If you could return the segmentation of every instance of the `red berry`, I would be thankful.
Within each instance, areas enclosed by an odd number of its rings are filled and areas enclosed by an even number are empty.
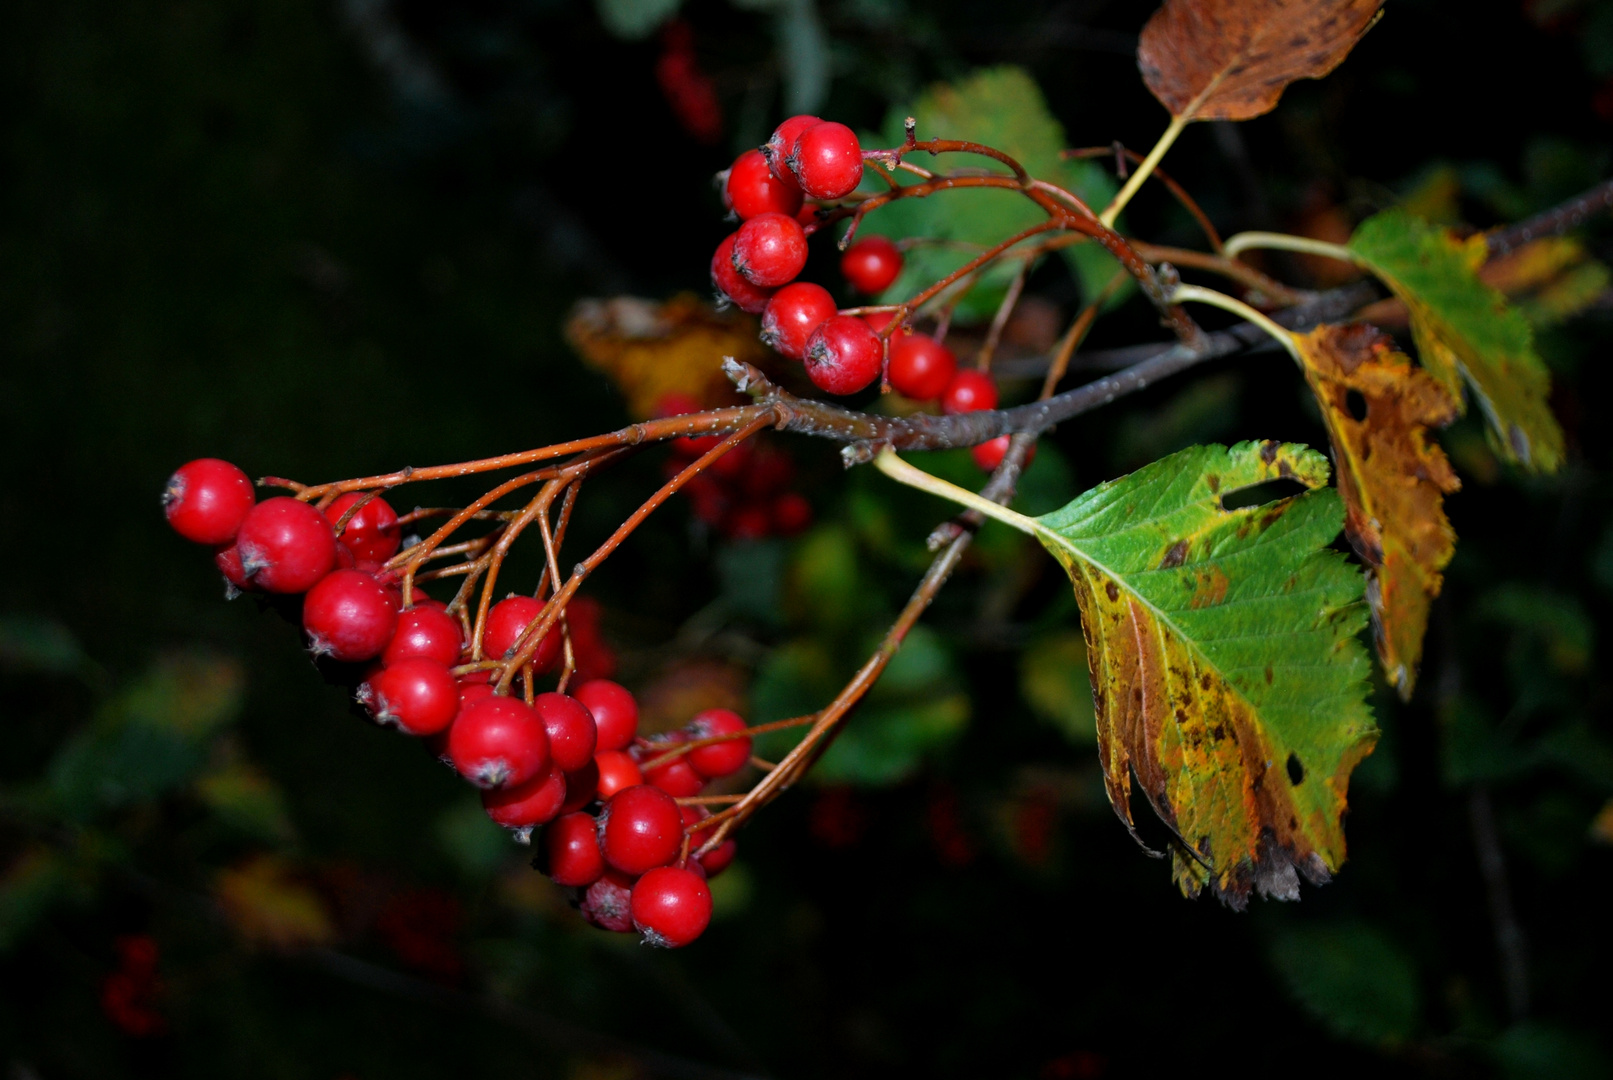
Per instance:
[[[615,932],[629,932],[633,929],[630,901],[633,878],[607,867],[602,875],[588,887],[579,906],[579,912],[586,921],[600,928]]]
[[[793,216],[802,208],[803,194],[791,175],[785,180],[773,175],[762,152],[754,149],[742,153],[729,169],[723,188],[724,203],[741,219],[748,219],[764,213],[775,212]]]
[[[807,239],[801,226],[792,216],[776,213],[766,213],[745,221],[736,234],[731,259],[734,267],[748,282],[764,288],[775,288],[787,284],[796,278],[804,267],[808,253]]]
[[[368,706],[377,721],[385,725],[394,725],[409,735],[428,736],[446,730],[460,712],[460,692],[458,684],[447,667],[436,660],[414,657],[400,660],[383,668],[359,687],[358,699]]]
[[[253,484],[243,471],[231,463],[210,457],[192,461],[180,467],[169,479],[162,498],[165,515],[171,527],[183,537],[194,542],[215,545],[231,542],[256,500]]]
[[[545,772],[549,764],[549,747],[544,727],[534,711],[523,702],[509,697],[491,696],[471,704],[455,718],[449,730],[448,752],[458,773],[481,788],[494,788],[519,785]]]
[[[731,234],[720,243],[713,256],[711,267],[711,278],[719,299],[731,302],[745,312],[756,314],[762,312],[774,290],[755,285],[741,274],[733,263],[737,234]]]
[[[859,240],[850,246],[842,256],[840,266],[842,274],[855,290],[868,295],[875,295],[884,291],[896,280],[902,270],[904,261],[902,253],[892,241],[885,236],[874,234]]]
[[[587,765],[580,769],[565,774],[567,789],[565,802],[561,810],[568,813],[579,810],[593,802],[597,796],[599,781],[599,770],[596,762],[591,758]]]
[[[215,550],[214,559],[215,565],[223,575],[230,586],[238,590],[251,590],[256,587],[246,573],[242,565],[238,545],[232,544],[222,545]]]
[[[680,852],[683,836],[682,816],[672,796],[654,786],[640,785],[618,791],[606,804],[600,825],[601,845],[607,864],[626,873],[637,874],[670,863]]]
[[[739,541],[751,541],[763,539],[772,533],[772,521],[767,504],[753,502],[741,504],[732,508],[722,520],[722,532],[729,539]]]
[[[595,723],[587,708],[576,699],[566,694],[550,692],[537,695],[532,705],[544,726],[548,737],[551,757],[556,767],[567,772],[584,768],[592,762],[595,751],[596,737]]]
[[[703,869],[708,879],[717,876],[732,863],[737,852],[737,842],[731,838],[726,840],[711,851],[699,857],[698,863]],[[703,842],[700,833],[696,833],[692,845],[697,846]]]
[[[919,402],[937,399],[945,392],[957,371],[956,357],[946,345],[925,334],[894,335],[889,344],[888,376],[893,389]]]
[[[604,874],[605,866],[597,837],[597,821],[587,813],[565,813],[553,821],[543,833],[543,854],[548,876],[561,886],[579,888],[590,886]]]
[[[706,778],[713,779],[733,774],[748,764],[751,754],[751,739],[747,736],[693,749],[685,756],[694,771]],[[735,733],[745,730],[747,725],[744,719],[734,712],[724,709],[710,709],[696,715],[687,729],[690,741]]]
[[[801,361],[809,337],[824,321],[836,314],[838,309],[831,294],[819,285],[807,282],[795,282],[780,289],[768,302],[762,315],[761,340],[786,357]]]
[[[245,517],[236,536],[236,544],[244,574],[255,586],[274,593],[304,593],[327,575],[335,565],[336,542],[328,520],[313,506],[289,497],[269,498],[255,505]]]
[[[897,312],[892,310],[870,312],[861,316],[876,333],[883,332],[896,316]],[[896,334],[911,333],[909,328],[903,327],[894,332]]]
[[[988,373],[973,368],[957,371],[941,396],[942,409],[947,415],[995,409],[998,402],[997,388]]]
[[[879,374],[882,361],[882,345],[877,335],[864,320],[854,316],[836,315],[826,320],[810,337],[804,355],[806,374],[816,386],[830,393],[844,395],[857,392],[869,385]]]
[[[399,550],[401,539],[401,532],[395,510],[378,494],[369,500],[349,518],[340,535],[340,540],[353,554],[356,559],[384,562]],[[325,514],[333,527],[350,508],[364,499],[366,493],[348,492],[340,496],[325,509]]]
[[[512,595],[495,604],[489,612],[483,635],[483,655],[489,659],[500,660],[510,657],[527,629],[543,612],[545,604],[529,596]],[[560,635],[552,627],[544,635],[531,661],[534,670],[541,674],[551,669],[559,657],[562,644]]]
[[[369,574],[356,570],[339,569],[328,574],[309,591],[303,603],[303,624],[310,640],[310,648],[316,657],[325,656],[344,662],[365,661],[379,656],[392,638],[398,621],[397,596]]]
[[[600,631],[602,608],[595,598],[577,595],[568,605],[567,619],[574,650],[575,678],[580,681],[609,677],[615,673],[617,666],[617,656]]]
[[[693,769],[687,761],[687,755],[683,755],[655,768],[644,771],[644,778],[646,783],[664,791],[675,798],[690,797],[698,794],[705,786],[705,778]],[[652,758],[666,752],[685,740],[679,732],[676,737],[668,737],[655,742],[644,752]]]
[[[813,512],[811,504],[804,495],[794,491],[783,493],[773,500],[769,509],[773,530],[780,536],[794,536],[809,527],[813,519]]]
[[[452,667],[457,661],[463,648],[460,621],[446,613],[446,607],[417,594],[415,605],[399,613],[395,632],[382,654],[383,663],[390,664],[412,657],[428,658]]]
[[[800,134],[807,129],[823,122],[819,117],[802,114],[783,121],[760,150],[774,175],[800,187],[786,162]]]
[[[646,872],[634,886],[631,893],[631,911],[634,924],[650,945],[674,948],[688,945],[700,936],[709,924],[712,912],[712,901],[709,889],[699,874],[687,868],[663,866]]]
[[[493,821],[508,828],[521,829],[544,824],[554,819],[561,811],[566,793],[565,775],[553,767],[521,784],[481,792],[481,797],[485,812]]]
[[[747,469],[754,451],[754,443],[746,442],[735,446],[711,463],[706,472],[726,481],[734,480]]]
[[[994,472],[1001,463],[1008,450],[1011,436],[1002,435],[975,446],[970,452],[975,462],[983,471]],[[1026,454],[1024,464],[1027,468],[1034,460],[1037,446],[1033,443]]]
[[[639,766],[627,752],[618,750],[607,750],[596,753],[595,764],[598,771],[597,793],[600,800],[608,800],[621,790],[643,784],[644,780]]]
[[[583,683],[574,690],[574,697],[590,711],[597,729],[596,752],[620,750],[630,745],[636,734],[639,714],[637,702],[633,695],[622,686],[604,679],[599,679]]]
[[[818,211],[821,207],[818,203],[805,202],[795,215],[797,222],[805,228],[818,223]],[[793,173],[791,179],[793,183]]]
[[[799,134],[787,159],[789,167],[804,193],[818,199],[838,199],[852,192],[861,181],[863,170],[862,152],[857,137],[849,127],[835,122],[823,122],[806,128]]]

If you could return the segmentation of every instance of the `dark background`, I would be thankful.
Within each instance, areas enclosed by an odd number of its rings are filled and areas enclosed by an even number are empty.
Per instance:
[[[204,454],[306,482],[488,455],[607,430],[627,420],[618,393],[565,346],[560,327],[578,297],[704,290],[709,251],[726,230],[710,177],[785,115],[775,13],[697,0],[680,12],[722,103],[721,137],[703,144],[674,115],[653,73],[666,39],[613,37],[590,5],[566,1],[16,3],[0,14],[0,522],[6,585],[0,676],[0,1059],[13,1076],[415,1076],[452,1072],[579,1077],[763,1075],[1130,1076],[1197,1067],[1315,1074],[1593,1076],[1608,1068],[1605,979],[1613,850],[1591,825],[1613,792],[1605,653],[1613,570],[1613,446],[1597,417],[1613,326],[1605,296],[1539,335],[1571,453],[1558,477],[1526,477],[1496,465],[1469,419],[1446,442],[1467,486],[1448,506],[1461,541],[1433,621],[1422,688],[1408,707],[1376,694],[1385,739],[1352,790],[1351,861],[1333,885],[1240,914],[1176,895],[1164,866],[1139,852],[1096,792],[1092,749],[1033,719],[1018,691],[1020,646],[1074,617],[1065,589],[1040,568],[1002,611],[1003,566],[982,555],[958,576],[931,620],[973,704],[970,727],[897,784],[807,787],[772,806],[742,834],[740,875],[704,940],[672,955],[586,928],[513,849],[489,847],[462,786],[415,748],[351,720],[342,691],[320,681],[285,621],[245,600],[225,605],[207,559],[164,528],[156,497],[176,464]],[[1449,176],[1458,217],[1479,228],[1529,215],[1607,176],[1613,114],[1613,6],[1593,0],[1397,0],[1338,73],[1291,89],[1276,112],[1233,129],[1192,126],[1167,162],[1224,230],[1348,223]],[[847,0],[819,4],[833,80],[820,113],[868,130],[930,83],[1007,62],[1030,70],[1073,144],[1150,145],[1166,117],[1138,80],[1131,48],[1151,4]],[[594,584],[627,683],[641,689],[702,658],[745,684],[770,649],[807,634],[875,632],[879,611],[851,630],[769,619],[767,592],[673,505]],[[59,756],[156,664],[179,653],[244,671],[238,715],[207,761],[251,762],[280,816],[255,830],[217,821],[184,783],[118,800],[64,784]],[[1053,435],[1081,489],[1194,440],[1324,439],[1286,359],[1224,360]],[[269,851],[336,927],[319,939],[265,947],[212,899],[221,872]],[[157,942],[161,1030],[133,1035],[102,1002],[126,934]],[[851,521],[876,483],[841,480],[829,446],[791,444],[825,526]],[[600,536],[655,480],[649,461],[589,490],[577,535]],[[756,590],[728,626],[750,649],[676,644],[685,619],[748,582]],[[1179,214],[1151,195],[1128,212],[1134,234],[1194,244]],[[1136,304],[1099,323],[1095,348],[1160,336]],[[888,615],[917,578],[858,548]],[[1516,929],[1527,969],[1508,984],[1496,939]],[[1033,286],[1072,313],[1069,279],[1049,269]],[[900,519],[910,544],[939,516],[930,506]],[[1586,243],[1607,256],[1610,230],[1594,223]],[[1273,265],[1303,283],[1306,264]]]

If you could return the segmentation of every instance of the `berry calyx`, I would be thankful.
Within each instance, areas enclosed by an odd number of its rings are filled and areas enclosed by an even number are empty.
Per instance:
[[[765,288],[775,288],[787,284],[796,278],[804,267],[808,252],[807,239],[801,226],[793,217],[778,213],[765,213],[744,222],[736,234],[731,258],[734,269],[753,285]]]
[[[225,578],[230,590],[248,591],[256,588],[248,576],[241,562],[239,547],[235,544],[231,543],[219,547],[215,550],[214,559],[215,566]],[[227,590],[227,595],[233,597],[235,592]]]
[[[667,865],[678,855],[683,840],[683,820],[678,806],[672,796],[656,787],[641,785],[618,791],[606,804],[600,826],[601,847],[606,861],[610,866],[629,874],[641,874],[650,869]]]
[[[788,165],[787,160],[800,134],[809,128],[823,122],[819,117],[802,114],[791,117],[780,124],[760,150],[774,175],[800,187]]]
[[[516,595],[505,598],[491,607],[483,632],[483,655],[496,661],[509,658],[521,642],[522,635],[541,615],[545,607],[544,603],[532,597]],[[562,643],[560,636],[550,629],[544,635],[531,660],[532,668],[540,674],[549,670],[559,657]]]
[[[608,800],[621,790],[643,784],[644,778],[638,765],[627,752],[618,750],[607,750],[596,753],[595,764],[598,771],[597,793],[600,800]]]
[[[586,921],[595,926],[612,932],[629,932],[633,929],[631,911],[631,891],[634,883],[632,877],[607,867],[602,875],[588,887],[579,905],[579,912]]]
[[[567,773],[581,769],[592,763],[596,744],[596,724],[588,709],[575,698],[565,694],[552,692],[536,695],[532,706],[543,724],[548,737],[551,759],[555,767]]]
[[[630,692],[618,684],[604,679],[596,679],[581,684],[574,690],[574,697],[588,709],[596,726],[596,752],[621,750],[630,745],[637,731],[639,712],[636,700]]]
[[[361,684],[357,696],[370,710],[378,723],[395,726],[409,735],[428,736],[446,730],[460,712],[460,688],[447,666],[433,659],[415,657],[403,659],[383,668]]]
[[[709,925],[712,912],[712,900],[708,886],[699,874],[687,868],[666,866],[647,871],[633,887],[630,900],[632,921],[649,945],[674,948],[685,946],[697,939]]]
[[[457,771],[476,786],[489,789],[522,784],[545,771],[549,764],[548,739],[543,725],[533,710],[522,701],[494,695],[472,703],[457,716],[449,729],[448,753]]]
[[[336,542],[329,521],[312,505],[281,495],[256,504],[244,518],[236,535],[236,545],[243,574],[254,586],[273,593],[298,593],[307,591],[331,571],[336,562]]]
[[[685,757],[695,772],[709,780],[733,774],[748,764],[751,754],[751,739],[746,736],[692,749]],[[736,713],[725,709],[710,709],[696,715],[687,727],[690,741],[738,733],[748,728],[745,720]]]
[[[397,596],[372,575],[359,570],[339,569],[328,574],[309,590],[303,604],[303,626],[309,637],[310,648],[316,657],[328,657],[341,662],[358,662],[378,657],[393,637],[398,618]]]
[[[582,813],[566,813],[554,820],[544,832],[542,854],[548,876],[560,886],[579,888],[590,886],[605,873],[605,865],[597,837],[597,824],[592,816]]]
[[[836,315],[826,320],[810,337],[804,353],[804,362],[807,375],[816,386],[829,393],[840,395],[852,394],[868,386],[878,376],[882,361],[882,346],[878,336],[863,319],[854,316]]]
[[[805,194],[817,199],[838,199],[852,192],[861,180],[863,169],[861,148],[856,135],[849,127],[835,122],[823,122],[806,128],[797,137],[787,159],[790,170]]]
[[[794,282],[779,289],[768,302],[762,314],[761,341],[790,359],[802,360],[809,337],[824,321],[837,314],[838,308],[831,294],[821,286],[808,282]]]
[[[481,792],[481,799],[485,811],[493,821],[507,828],[522,829],[551,822],[560,813],[566,796],[566,785],[563,773],[552,767],[543,773],[521,784]]]
[[[875,234],[856,241],[842,255],[840,265],[841,273],[853,288],[866,295],[877,295],[889,287],[901,273],[904,261],[902,253],[892,241],[884,236]]]
[[[743,152],[732,164],[723,185],[724,203],[743,221],[765,213],[781,213],[794,217],[802,207],[803,194],[791,175],[784,179],[774,175],[761,151],[754,149]]]
[[[971,368],[957,371],[941,395],[941,407],[946,414],[956,414],[994,409],[999,401],[995,383],[986,372]]]
[[[256,501],[253,485],[244,472],[236,466],[220,459],[204,458],[192,461],[180,467],[168,480],[162,498],[165,516],[171,527],[184,538],[194,542],[212,545],[224,544],[234,539],[239,528]]]
[[[977,445],[971,449],[971,455],[978,467],[987,472],[993,472],[1000,466],[1009,448],[1011,436],[1002,435]],[[1024,464],[1027,469],[1034,460],[1037,446],[1033,443],[1026,454]]]
[[[947,346],[928,335],[915,333],[894,336],[890,342],[887,374],[892,387],[904,395],[917,401],[926,401],[939,398],[951,383],[957,371],[956,357]]]
[[[774,290],[756,285],[741,274],[734,264],[735,245],[738,233],[730,235],[719,244],[713,256],[710,269],[713,286],[717,293],[719,301],[727,301],[748,313],[761,314]]]
[[[408,658],[427,658],[451,666],[457,662],[463,646],[459,621],[446,613],[446,607],[417,594],[415,605],[399,613],[394,634],[381,655],[383,663],[391,665]]]
[[[339,538],[357,560],[384,562],[397,552],[401,541],[401,532],[395,510],[381,497],[377,495],[370,498],[348,518]],[[366,498],[363,492],[348,492],[335,499],[325,510],[325,515],[334,527],[349,509]]]

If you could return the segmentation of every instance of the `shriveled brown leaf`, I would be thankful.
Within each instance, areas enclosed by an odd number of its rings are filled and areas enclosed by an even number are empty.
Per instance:
[[[1338,66],[1375,19],[1383,0],[1167,0],[1142,30],[1138,54],[1139,66],[1148,88],[1178,118],[1191,111],[1193,119],[1246,120],[1274,109],[1285,87],[1299,78],[1322,78]]]
[[[1455,535],[1443,508],[1443,497],[1460,489],[1459,479],[1429,432],[1454,420],[1458,405],[1440,383],[1397,350],[1391,339],[1370,325],[1356,323],[1347,325],[1323,325],[1296,338],[1305,361],[1305,373],[1320,405],[1335,453],[1339,489],[1346,507],[1345,530],[1355,549],[1371,571],[1367,595],[1372,608],[1377,651],[1387,677],[1407,699],[1415,681],[1431,601],[1441,591],[1442,571],[1454,552]]]

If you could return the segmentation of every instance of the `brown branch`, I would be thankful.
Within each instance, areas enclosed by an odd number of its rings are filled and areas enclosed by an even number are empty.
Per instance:
[[[1578,228],[1594,215],[1613,209],[1613,179],[1609,179],[1538,215],[1486,234],[1488,257],[1493,258],[1507,254],[1528,243],[1546,236],[1563,235]]]

